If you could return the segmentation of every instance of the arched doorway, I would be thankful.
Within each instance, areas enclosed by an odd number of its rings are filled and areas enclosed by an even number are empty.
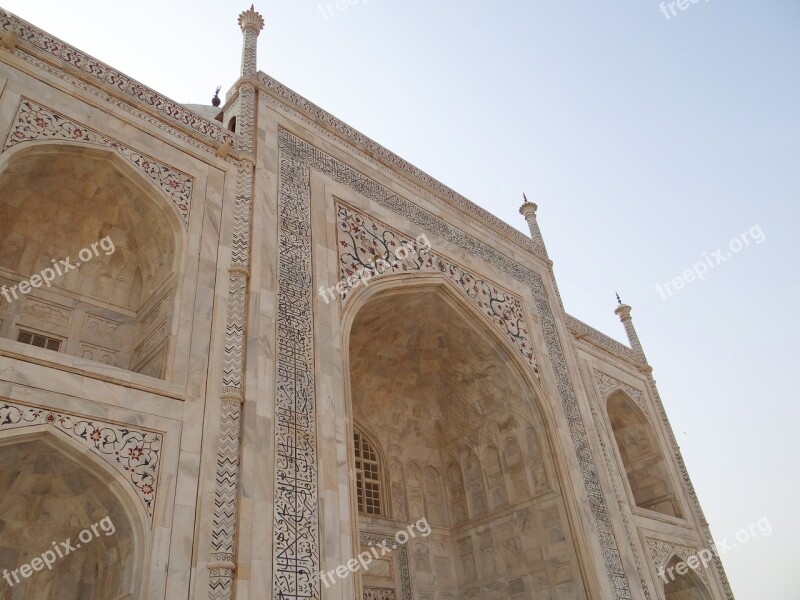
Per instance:
[[[156,188],[115,152],[67,144],[34,142],[5,151],[0,162],[0,303],[0,337],[165,379],[183,230],[178,217]]]
[[[693,569],[684,564],[685,573],[681,575],[677,570],[678,566],[684,562],[681,559],[674,555],[665,569],[665,573],[668,573],[670,578],[667,582],[664,587],[665,600],[713,600],[699,576],[695,573]]]
[[[405,548],[374,562],[361,575],[363,598],[393,600],[416,598],[519,598],[542,597],[584,599],[586,595],[543,418],[534,401],[532,389],[515,358],[474,310],[445,285],[432,285],[409,289],[397,288],[373,294],[354,316],[349,339],[350,388],[352,401],[354,464],[362,476],[355,479],[360,551],[369,551],[369,541],[404,530],[423,519],[431,526],[428,535],[418,529]]]
[[[0,563],[3,567],[0,589],[11,593],[7,596],[16,600],[133,600],[140,598],[142,566],[144,558],[145,530],[141,515],[134,507],[131,496],[100,461],[52,433],[39,432],[0,439]]]

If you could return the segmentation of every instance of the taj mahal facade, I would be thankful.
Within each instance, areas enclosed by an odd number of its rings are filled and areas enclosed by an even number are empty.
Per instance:
[[[734,598],[671,427],[627,304],[615,307],[629,343],[623,345],[565,312],[534,204],[524,199],[520,211],[531,233],[523,234],[257,69],[255,49],[265,21],[252,7],[238,17],[243,39],[240,76],[224,97],[209,105],[180,105],[0,8],[0,493],[0,599],[15,600],[522,600],[730,600]]]

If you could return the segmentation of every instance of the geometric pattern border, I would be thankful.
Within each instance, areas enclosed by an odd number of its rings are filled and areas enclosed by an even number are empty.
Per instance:
[[[0,431],[40,425],[46,425],[92,451],[119,472],[130,484],[141,501],[150,520],[152,520],[157,488],[163,435],[153,431],[137,429],[108,422],[96,418],[4,401],[0,401]]]
[[[3,149],[5,150],[17,144],[29,141],[48,139],[58,139],[91,144],[110,148],[114,150],[157,186],[171,201],[178,213],[185,228],[188,228],[193,182],[192,177],[151,157],[136,151],[84,125],[72,121],[52,110],[44,107],[28,99],[23,98]]]

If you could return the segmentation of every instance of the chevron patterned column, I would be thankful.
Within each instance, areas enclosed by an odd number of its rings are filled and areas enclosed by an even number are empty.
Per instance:
[[[239,23],[244,38],[238,101],[237,134],[237,146],[239,157],[234,215],[231,264],[229,271],[229,293],[225,343],[215,490],[215,502],[212,529],[212,555],[208,565],[210,572],[208,597],[212,600],[231,600],[233,596],[234,573],[236,568],[235,550],[237,522],[238,478],[240,460],[241,408],[244,398],[243,394],[247,292],[249,276],[249,254],[250,222],[254,181],[255,153],[256,91],[255,87],[257,38],[264,25],[264,20],[252,7],[240,14]]]

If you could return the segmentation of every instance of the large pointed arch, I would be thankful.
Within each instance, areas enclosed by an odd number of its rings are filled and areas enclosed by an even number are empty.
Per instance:
[[[0,519],[5,523],[0,532],[0,544],[5,550],[7,559],[13,553],[15,567],[27,564],[57,543],[71,540],[74,550],[62,557],[56,555],[52,570],[41,570],[15,584],[23,598],[50,597],[49,592],[57,587],[61,598],[68,600],[105,600],[109,598],[141,599],[146,589],[150,541],[147,514],[123,477],[90,450],[45,425],[3,431],[0,435]]]
[[[348,427],[352,427],[353,420],[362,418],[354,409],[353,361],[352,344],[360,315],[366,314],[368,320],[379,315],[376,311],[361,313],[370,306],[386,305],[381,309],[388,319],[399,311],[394,310],[408,300],[424,297],[438,303],[472,332],[481,348],[492,347],[499,358],[496,366],[504,371],[502,377],[514,382],[516,391],[505,398],[507,405],[515,408],[501,421],[518,424],[519,429],[513,437],[520,440],[525,436],[526,426],[532,425],[532,418],[545,432],[542,458],[547,464],[546,471],[555,473],[554,483],[549,492],[543,489],[543,497],[554,500],[539,517],[528,520],[527,537],[540,536],[536,528],[548,523],[563,535],[553,534],[550,539],[564,545],[563,556],[572,556],[572,566],[563,570],[564,586],[573,588],[578,597],[585,597],[587,584],[580,580],[584,576],[582,539],[575,534],[577,518],[572,514],[574,498],[567,480],[567,471],[560,448],[555,441],[555,418],[550,407],[542,401],[544,394],[535,372],[503,334],[455,290],[449,282],[440,275],[415,273],[410,275],[384,275],[364,289],[355,289],[344,308],[342,319],[342,345],[345,355]],[[489,500],[487,482],[503,487],[495,497],[514,492],[511,474],[503,461],[493,458],[509,432],[500,421],[492,425],[489,439],[480,431],[462,431],[446,420],[436,422],[436,427],[447,429],[470,440],[464,448],[486,448],[474,455],[482,472],[475,474],[473,502],[468,502],[470,481],[459,482],[461,475],[453,470],[467,468],[462,465],[456,468],[451,454],[443,452],[436,471],[448,477],[446,513],[475,513],[474,503],[482,493],[485,497],[485,514],[465,514],[467,521],[489,523],[497,516],[527,500],[514,497],[511,502],[499,501],[493,506]],[[523,544],[521,532],[516,522],[498,522],[492,533],[483,529],[474,543],[452,544],[454,588],[485,585],[480,581],[465,581],[461,564],[471,564],[470,553],[502,552],[508,558],[518,549],[532,555],[538,552],[534,546]],[[417,574],[417,583],[424,591],[433,592],[431,574]],[[354,552],[358,552],[359,526],[358,516],[352,513]],[[415,555],[427,555],[426,542],[419,540],[414,545]],[[403,312],[402,317],[410,330],[415,324],[409,313]],[[490,457],[494,472],[488,473],[483,465]],[[492,578],[491,571],[478,571],[475,576]],[[390,461],[394,459],[392,452],[384,443],[384,450]],[[468,366],[458,375],[467,378],[472,367]],[[530,494],[528,485],[519,485],[515,488]],[[462,452],[457,463],[463,463],[469,457]],[[451,491],[454,485],[458,488],[466,487],[463,498],[461,490]],[[430,463],[423,463],[420,471],[425,473]],[[438,538],[433,544],[438,548],[444,547]],[[439,334],[437,330],[428,332],[433,339]],[[383,339],[389,352],[391,339]],[[413,444],[413,435],[409,435],[409,443]],[[448,321],[447,326],[455,325],[454,321]],[[424,566],[429,561],[418,561]],[[357,594],[364,592],[359,586]],[[414,576],[412,560],[412,585]],[[484,512],[479,506],[477,512]]]
[[[664,570],[664,600],[712,600],[712,597],[702,580],[694,570],[686,564],[683,558],[673,554],[670,560],[666,562]]]
[[[152,180],[161,168],[137,155],[138,165],[119,152],[95,144],[48,139],[19,142],[0,153],[0,186],[5,191],[0,199],[0,284],[6,301],[0,304],[0,337],[6,338],[162,379],[168,378],[174,347],[173,320],[177,309],[186,233],[182,218],[167,193]],[[38,275],[38,285],[21,290]]]

